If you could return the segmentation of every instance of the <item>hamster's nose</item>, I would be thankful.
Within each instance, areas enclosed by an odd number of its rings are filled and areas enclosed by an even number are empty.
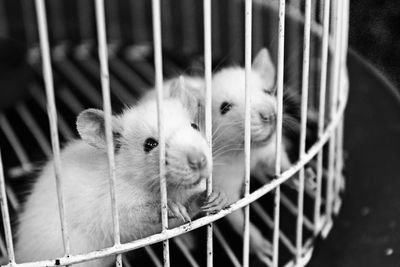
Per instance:
[[[190,151],[189,153],[188,151],[187,158],[189,167],[193,170],[197,170],[198,171],[204,169],[207,165],[207,159],[204,153],[196,151]]]
[[[271,113],[261,112],[259,114],[262,122],[267,123],[269,123],[275,121],[276,116],[274,112]]]

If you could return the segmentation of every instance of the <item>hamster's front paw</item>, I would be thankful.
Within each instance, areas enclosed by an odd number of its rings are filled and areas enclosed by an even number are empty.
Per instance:
[[[224,192],[222,191],[213,191],[208,198],[204,203],[201,209],[205,212],[215,213],[226,207],[228,202],[227,198]]]
[[[266,239],[261,234],[255,235],[251,235],[250,238],[250,245],[251,253],[255,255],[262,262],[268,266],[272,266],[271,256],[272,258],[272,244]]]
[[[183,220],[183,222],[190,222],[191,220],[191,219],[187,210],[185,206],[180,203],[170,200],[168,200],[168,216],[172,218],[179,218]]]

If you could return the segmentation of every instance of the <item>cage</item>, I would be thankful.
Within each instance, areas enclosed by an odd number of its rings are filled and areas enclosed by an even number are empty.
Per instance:
[[[70,1],[54,0],[50,1],[38,0],[11,1],[1,0],[0,5],[0,29],[5,76],[0,80],[2,88],[0,121],[1,173],[1,200],[4,234],[0,240],[0,248],[4,266],[68,266],[115,254],[117,266],[141,265],[146,266],[192,266],[229,264],[235,266],[264,264],[268,266],[304,266],[311,259],[315,238],[327,236],[333,224],[334,215],[340,211],[341,193],[344,189],[343,164],[343,116],[346,105],[348,85],[346,67],[348,16],[348,1],[284,1],[170,0]],[[65,251],[65,256],[20,264],[14,255],[13,240],[14,228],[9,221],[17,216],[23,201],[41,162],[54,157],[56,177],[60,166],[60,145],[76,137],[74,126],[77,113],[88,107],[104,108],[106,117],[128,105],[134,104],[154,85],[158,93],[162,92],[162,78],[195,73],[206,75],[206,96],[210,97],[212,71],[233,64],[244,64],[248,72],[252,55],[263,47],[268,47],[277,68],[276,82],[278,103],[277,122],[277,144],[279,148],[282,136],[283,88],[291,88],[301,96],[298,134],[294,153],[298,159],[289,170],[281,172],[277,155],[276,175],[273,179],[251,180],[247,171],[244,197],[218,213],[207,215],[170,230],[163,222],[163,231],[158,234],[121,244],[117,222],[113,229],[115,245],[104,249],[76,255],[70,254],[67,240],[68,218],[63,217],[64,202],[59,179],[57,185]],[[261,229],[272,245],[272,254],[261,261],[249,253],[249,224],[250,220]],[[238,209],[243,209],[246,216],[243,241],[220,219]],[[190,249],[181,236],[189,231],[195,232],[200,242],[196,250]],[[115,193],[112,189],[116,176],[110,175],[112,206],[116,212]],[[306,166],[313,166],[316,175],[311,179],[305,179]],[[306,143],[306,134],[311,131],[315,136],[311,143]],[[207,118],[207,136],[211,140],[210,116]],[[294,188],[287,183],[294,180],[298,172],[300,177]],[[246,167],[249,171],[249,146],[246,147]],[[109,152],[110,168],[114,168],[111,146]],[[314,129],[306,119],[315,121]],[[314,116],[307,116],[309,110],[314,110]],[[163,203],[166,192],[161,189]],[[248,145],[250,138],[248,133],[245,138]]]

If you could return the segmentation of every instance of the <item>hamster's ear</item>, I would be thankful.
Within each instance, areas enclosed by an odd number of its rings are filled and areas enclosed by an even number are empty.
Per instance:
[[[107,145],[106,143],[105,130],[105,122],[104,113],[102,110],[94,109],[88,109],[83,111],[78,115],[76,123],[78,133],[82,139],[89,144],[97,148],[102,149],[106,149]],[[116,117],[112,116],[112,128],[114,140],[114,148],[117,149],[120,143],[116,139],[121,135],[122,127],[119,121]]]
[[[256,72],[263,78],[265,89],[269,90],[273,90],[273,89],[275,82],[275,68],[267,48],[263,47],[257,54],[254,59],[252,63],[252,70]]]
[[[203,86],[203,82],[201,78],[190,77],[186,78],[181,76],[178,78],[173,80],[170,89],[169,96],[172,98],[177,98],[181,101],[183,105],[188,111],[193,119],[198,113],[198,108],[201,103]]]

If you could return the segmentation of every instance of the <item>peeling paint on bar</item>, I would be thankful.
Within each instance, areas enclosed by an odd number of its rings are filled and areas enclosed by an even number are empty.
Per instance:
[[[318,118],[318,135],[319,137],[323,134],[325,117],[325,112],[327,79],[328,57],[328,44],[329,32],[330,10],[330,0],[324,1],[323,24],[323,31],[321,51],[322,56],[321,65],[321,75],[319,88],[320,92]],[[323,149],[318,153],[317,160],[317,179],[316,196],[314,204],[314,225],[316,226],[314,230],[314,236],[316,236],[320,230],[317,226],[320,220],[321,214],[322,183],[323,171]]]
[[[205,80],[205,131],[206,139],[211,151],[210,151],[212,156],[212,37],[211,33],[212,29],[211,22],[211,0],[204,0],[203,4],[204,28],[204,54],[205,62],[204,60]],[[213,225],[209,224],[207,227],[207,267],[213,267]],[[207,197],[212,193],[212,173],[207,180]]]
[[[278,178],[281,174],[281,148],[282,136],[283,114],[283,100],[284,66],[284,54],[285,32],[285,13],[286,5],[285,0],[279,0],[278,17],[278,50],[277,73],[277,105],[276,138],[276,143],[275,147],[276,151],[275,158],[275,174]],[[274,203],[274,218],[273,241],[273,257],[272,259],[273,263],[273,267],[278,267],[279,263],[279,239],[280,225],[280,185],[278,184],[275,190]]]
[[[70,252],[68,230],[65,214],[65,204],[63,195],[61,171],[60,145],[59,143],[57,123],[57,111],[55,103],[54,90],[54,85],[50,54],[50,50],[48,36],[48,31],[46,14],[44,0],[36,0],[35,3],[40,41],[40,48],[42,60],[43,76],[45,84],[46,94],[47,98],[48,114],[50,126],[54,166],[56,184],[59,209],[59,213],[61,224],[61,228],[64,250],[65,255],[68,256]]]
[[[252,0],[245,0],[245,52],[244,50],[245,57],[245,117],[244,126],[245,130],[244,139],[244,155],[245,163],[244,161],[245,170],[244,193],[244,197],[248,196],[250,192],[250,164],[251,142],[251,116],[250,109],[251,111],[250,77],[251,73],[252,47]],[[249,205],[244,208],[243,242],[243,261],[242,263],[244,267],[249,267],[250,247],[250,207]]]
[[[97,36],[98,38],[98,50],[100,65],[100,73],[103,102],[103,107],[105,123],[105,133],[107,149],[107,153],[109,172],[109,181],[112,215],[114,245],[116,246],[120,245],[120,229],[118,211],[118,205],[116,197],[116,171],[114,149],[112,127],[112,112],[110,94],[110,79],[108,63],[108,56],[106,34],[104,7],[104,0],[95,0]],[[116,261],[116,267],[122,266],[122,259],[121,254],[117,254]]]
[[[310,46],[311,24],[311,0],[305,0],[305,18],[304,29],[303,52],[302,78],[301,97],[301,123],[299,155],[300,161],[306,153],[306,142],[307,120],[308,96],[309,77],[310,71],[309,67],[310,53]],[[303,232],[304,210],[304,183],[305,175],[304,168],[301,168],[299,172],[299,186],[297,203],[298,207],[297,211],[296,244],[296,263],[300,263],[303,253],[302,254],[303,244]]]
[[[168,228],[167,196],[166,180],[165,173],[165,146],[164,123],[163,96],[163,70],[161,36],[161,19],[160,0],[152,0],[152,12],[153,32],[154,52],[155,74],[155,85],[157,93],[157,109],[158,123],[159,145],[159,168],[160,180],[161,202],[161,211],[162,233],[166,232]],[[163,246],[163,255],[164,267],[170,267],[170,260],[169,241],[164,239]]]

